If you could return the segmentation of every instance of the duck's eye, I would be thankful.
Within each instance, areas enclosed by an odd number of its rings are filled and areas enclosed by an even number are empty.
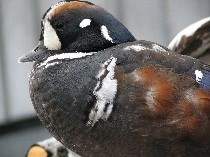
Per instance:
[[[60,21],[61,22],[55,23],[53,27],[57,30],[63,30],[64,28],[64,22]]]

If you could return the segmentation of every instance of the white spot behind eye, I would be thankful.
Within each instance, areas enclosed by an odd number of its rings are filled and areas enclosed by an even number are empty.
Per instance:
[[[79,26],[82,28],[84,28],[90,25],[91,21],[90,19],[83,19]]]
[[[114,43],[113,40],[109,35],[109,34],[108,30],[106,26],[102,25],[101,28],[101,32],[103,36],[106,40],[108,40],[113,43]]]
[[[47,49],[52,50],[60,50],[61,48],[61,43],[54,28],[52,26],[48,20],[47,20],[43,23],[44,25],[44,45]]]

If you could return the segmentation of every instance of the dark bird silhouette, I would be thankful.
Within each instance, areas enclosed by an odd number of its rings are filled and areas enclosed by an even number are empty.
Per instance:
[[[209,82],[210,68],[201,61],[188,56],[177,54],[158,44],[148,41],[136,41],[132,34],[115,18],[102,8],[91,3],[83,1],[72,1],[68,2],[61,2],[49,9],[44,15],[42,21],[42,30],[38,46],[31,52],[20,58],[19,62],[35,62],[30,75],[30,96],[37,114],[41,121],[54,137],[70,149],[83,157],[135,157],[144,156],[148,157],[161,156],[210,156],[210,125],[209,121],[210,111],[210,86]]]

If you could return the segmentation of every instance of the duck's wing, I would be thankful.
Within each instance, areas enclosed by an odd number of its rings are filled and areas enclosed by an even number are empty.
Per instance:
[[[175,37],[168,46],[169,49],[181,54],[187,55],[200,59],[205,62],[205,63],[210,64],[210,17],[207,17],[187,27],[177,34]]]

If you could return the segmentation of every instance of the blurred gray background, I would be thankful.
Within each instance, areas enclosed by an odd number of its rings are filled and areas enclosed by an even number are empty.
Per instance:
[[[29,97],[28,84],[29,75],[32,64],[18,64],[17,60],[19,57],[28,52],[36,46],[40,33],[40,20],[43,14],[49,7],[58,2],[57,0],[12,0],[8,1],[4,0],[0,0],[0,126],[36,116]],[[163,45],[167,46],[176,34],[184,28],[193,23],[201,19],[210,15],[210,0],[130,0],[88,0],[105,8],[121,21],[134,35],[137,39],[141,39],[153,41]],[[38,126],[22,130],[18,132],[15,130],[11,133],[0,135],[0,156],[3,157],[14,156],[19,157],[24,156],[24,152],[30,144],[50,136],[44,127]]]

